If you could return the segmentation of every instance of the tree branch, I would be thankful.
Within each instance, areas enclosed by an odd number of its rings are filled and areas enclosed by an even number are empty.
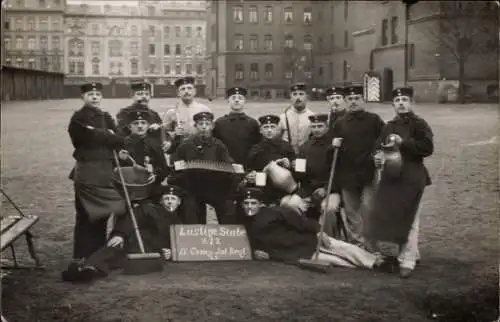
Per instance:
[[[428,29],[427,32],[439,45],[444,45],[457,60],[460,59],[459,53],[457,51],[456,44],[456,40],[454,43],[454,39],[448,39],[447,37],[443,36],[437,30],[437,32],[433,29]],[[437,28],[438,30],[441,28]]]

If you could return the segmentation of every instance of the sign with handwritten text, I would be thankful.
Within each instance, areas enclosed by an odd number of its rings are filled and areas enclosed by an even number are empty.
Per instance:
[[[210,224],[208,225],[174,225],[170,227],[171,236],[172,256],[173,261],[227,261],[252,260],[252,253],[245,228],[241,225],[224,225]]]

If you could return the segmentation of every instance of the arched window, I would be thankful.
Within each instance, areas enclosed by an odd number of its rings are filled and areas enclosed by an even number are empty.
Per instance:
[[[83,56],[84,43],[83,40],[77,38],[73,38],[68,41],[69,52],[69,56],[72,57],[76,57]]]

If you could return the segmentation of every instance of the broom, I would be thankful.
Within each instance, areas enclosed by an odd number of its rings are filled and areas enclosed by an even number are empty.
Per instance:
[[[321,238],[324,232],[324,227],[326,220],[327,210],[329,207],[329,202],[330,200],[329,195],[333,185],[333,181],[335,172],[336,163],[338,155],[339,147],[334,146],[333,158],[331,166],[327,188],[327,197],[325,206],[323,209],[322,220],[320,224],[320,232],[318,238],[316,249],[312,259],[299,259],[298,263],[300,267],[312,270],[321,272],[326,273],[331,264],[330,262],[326,261],[319,260],[319,255],[321,243],[322,239]]]
[[[143,241],[132,206],[130,198],[121,168],[119,164],[119,160],[116,151],[113,151],[114,157],[117,167],[127,206],[136,238],[139,246],[140,253],[133,253],[127,254],[127,260],[124,266],[124,273],[130,275],[147,273],[157,271],[161,271],[163,268],[162,257],[160,253],[146,253],[144,246]]]

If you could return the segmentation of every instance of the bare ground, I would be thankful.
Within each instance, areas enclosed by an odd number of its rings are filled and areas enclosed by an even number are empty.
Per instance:
[[[491,321],[498,317],[498,202],[499,196],[498,159],[498,142],[469,145],[498,136],[498,110],[493,105],[444,106],[434,105],[420,106],[417,112],[428,120],[435,133],[436,153],[427,161],[434,183],[424,195],[424,211],[421,226],[421,249],[423,261],[410,280],[401,280],[396,276],[366,271],[337,268],[324,275],[276,263],[252,262],[169,263],[161,273],[139,276],[126,276],[116,273],[107,279],[88,285],[73,285],[60,282],[60,273],[71,258],[74,217],[72,185],[67,176],[72,166],[71,147],[66,128],[72,112],[81,106],[77,99],[39,102],[12,102],[2,104],[2,186],[24,211],[41,217],[34,230],[40,255],[46,267],[46,271],[15,271],[3,281],[2,310],[10,322],[40,321],[284,321]],[[248,113],[254,116],[282,110],[285,103],[248,103]],[[106,100],[104,106],[113,114],[128,102],[124,100]],[[369,105],[386,119],[392,116],[390,105]],[[160,111],[167,106],[173,106],[173,100],[155,100],[152,105]],[[224,103],[218,101],[210,104],[218,116],[225,112]],[[316,111],[324,111],[325,107],[315,101],[311,108]],[[2,214],[13,213],[13,209],[3,202]],[[19,252],[26,252],[19,240]],[[10,257],[6,251],[2,256]]]

